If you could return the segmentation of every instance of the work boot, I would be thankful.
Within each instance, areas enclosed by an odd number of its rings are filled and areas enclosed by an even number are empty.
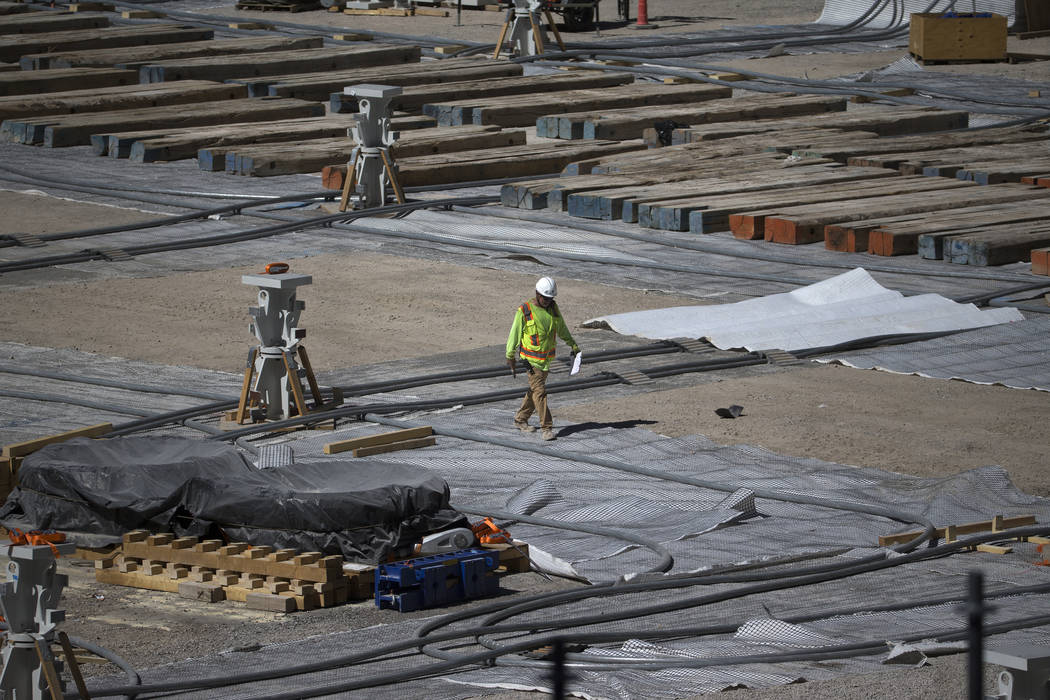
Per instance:
[[[530,425],[524,421],[519,421],[515,420],[514,424],[520,431],[528,433],[533,432],[537,429],[535,427]]]
[[[542,432],[542,439],[546,441],[552,441],[556,439],[555,431],[551,428],[544,428]]]

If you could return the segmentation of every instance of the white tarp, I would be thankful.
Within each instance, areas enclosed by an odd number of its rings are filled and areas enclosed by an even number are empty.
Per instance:
[[[619,333],[652,339],[705,338],[721,350],[743,348],[749,350],[779,349],[789,351],[833,345],[862,338],[896,334],[964,330],[1024,320],[1019,310],[1008,308],[981,310],[971,304],[960,304],[935,294],[905,297],[899,292],[883,288],[861,267],[794,291],[728,304],[709,306],[685,306],[610,315],[588,320],[583,327],[607,327]]]

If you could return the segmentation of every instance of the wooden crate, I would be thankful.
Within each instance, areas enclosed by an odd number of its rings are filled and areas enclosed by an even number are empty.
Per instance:
[[[955,61],[1006,60],[1007,25],[1005,16],[994,14],[987,16],[959,14],[949,17],[941,13],[913,13],[911,17],[909,50],[914,56],[927,61]]]

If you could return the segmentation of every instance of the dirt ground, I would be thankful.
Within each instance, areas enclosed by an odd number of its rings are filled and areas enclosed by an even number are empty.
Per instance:
[[[1045,443],[1050,394],[830,366],[806,366],[753,378],[732,378],[696,386],[568,407],[553,401],[556,422],[641,419],[658,421],[648,428],[667,435],[702,434],[724,444],[749,443],[782,453],[925,476],[945,476],[986,464],[1002,464],[1022,490],[1050,498]],[[442,325],[455,350],[472,351],[504,343],[511,310],[532,287],[533,275],[415,260],[407,276],[405,259],[385,255],[357,253],[290,260],[295,271],[314,275],[315,283],[304,292],[312,361],[318,367],[346,367],[417,356],[430,333],[420,317]],[[253,268],[176,273],[158,278],[42,286],[0,292],[0,338],[6,341],[80,350],[136,359],[237,372],[250,341],[245,311],[255,300],[238,278]],[[220,613],[154,593],[96,586],[88,570],[77,569],[63,603],[70,612],[69,631],[115,649],[137,664],[158,663],[245,643],[296,639],[361,622],[369,603],[284,617],[246,611]],[[962,657],[935,660],[931,668],[733,694],[762,699],[900,697],[905,698],[961,697]],[[677,32],[731,25],[801,23],[818,17],[822,0],[763,2],[656,0],[649,3],[649,19],[662,31]],[[44,233],[82,227],[81,222],[101,218],[113,224],[151,218],[148,213],[61,200],[33,193],[0,191],[0,232]],[[483,41],[496,38],[501,14],[464,10],[464,26],[455,26],[456,17],[380,18],[314,12],[278,17],[283,21]],[[693,299],[559,279],[560,299],[578,340],[586,350],[590,331],[574,327],[583,320],[606,313],[699,303]],[[903,49],[846,56],[800,55],[735,62],[734,67],[820,79],[886,65],[903,54]],[[1003,63],[943,68],[1038,79],[1046,80],[1045,65]],[[627,24],[616,22],[616,3],[602,0],[603,36],[634,34]],[[346,314],[346,290],[370,289],[367,319]],[[734,421],[717,418],[713,409],[731,404],[744,405],[744,415]],[[208,12],[274,20],[275,13],[240,12],[220,4]],[[1033,40],[1014,50],[1047,52],[1049,40]],[[569,35],[571,40],[592,41],[593,31]],[[446,283],[456,278],[455,294]]]

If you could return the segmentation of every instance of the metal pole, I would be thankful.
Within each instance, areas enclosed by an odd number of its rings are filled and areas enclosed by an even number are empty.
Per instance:
[[[456,21],[455,26],[459,27],[462,26],[461,20],[462,4],[462,0],[457,0],[456,7]]]
[[[968,700],[983,700],[983,618],[985,610],[983,596],[983,573],[978,570],[969,572],[968,580],[969,590],[967,609],[968,615]]]
[[[566,653],[564,640],[559,637],[554,640],[552,658],[553,664],[551,673],[552,683],[552,698],[555,700],[561,700],[565,697],[566,687],[565,654]]]

